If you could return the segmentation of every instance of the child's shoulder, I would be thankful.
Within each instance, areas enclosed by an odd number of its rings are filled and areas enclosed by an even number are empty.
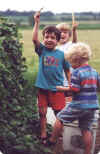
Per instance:
[[[71,43],[73,42],[69,41],[65,43],[57,46],[56,48],[62,50],[64,52],[66,52],[68,48],[73,44]]]
[[[56,56],[57,55],[65,57],[64,56],[64,52],[63,51],[59,49],[55,49]]]
[[[61,54],[64,55],[64,53],[61,49],[57,48],[55,50],[56,52]]]
[[[65,42],[64,44],[58,44],[57,48],[60,47],[67,46],[72,44],[72,41],[67,41],[69,42]]]
[[[86,74],[88,72],[97,73],[99,72],[95,71],[97,70],[92,67],[93,66],[87,65],[83,65],[79,67],[75,69],[74,68],[74,73],[79,74],[86,72],[84,73]]]

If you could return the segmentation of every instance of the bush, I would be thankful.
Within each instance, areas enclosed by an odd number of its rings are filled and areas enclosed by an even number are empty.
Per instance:
[[[38,116],[36,102],[36,91],[33,87],[29,87],[28,82],[28,81],[24,79],[23,75],[27,70],[27,68],[25,64],[25,58],[22,57],[23,46],[21,42],[20,41],[20,34],[18,33],[18,29],[16,25],[10,23],[6,20],[1,19],[0,30],[0,149],[4,154],[21,153],[29,153],[29,154],[33,153],[38,154],[42,153],[44,154],[49,152],[46,148],[45,150],[43,146],[40,146],[39,141],[37,135],[39,133]]]

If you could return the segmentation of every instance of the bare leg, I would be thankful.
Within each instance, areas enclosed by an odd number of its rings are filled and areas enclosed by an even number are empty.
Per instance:
[[[92,144],[92,138],[93,140],[92,136],[93,138],[91,131],[85,130],[83,132],[82,130],[83,140],[85,145],[85,149],[84,154],[91,154]]]
[[[40,107],[42,108],[39,108],[40,122],[40,128],[41,138],[45,138],[47,136],[46,129],[47,120],[46,117],[47,111],[47,107],[43,108],[45,107]]]
[[[56,119],[56,121],[53,128],[52,134],[50,138],[51,143],[52,142],[56,142],[57,139],[61,133],[63,128],[63,125],[60,120]]]

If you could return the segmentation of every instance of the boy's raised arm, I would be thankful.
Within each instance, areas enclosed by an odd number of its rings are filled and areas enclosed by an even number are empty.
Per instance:
[[[39,28],[40,16],[40,11],[39,11],[35,13],[34,17],[34,21],[35,21],[33,30],[32,41],[36,46],[39,46],[40,44],[40,42],[38,38],[38,32]]]
[[[72,43],[77,43],[77,34],[76,30],[78,26],[78,23],[75,22],[72,26],[72,35],[73,39],[72,37]]]

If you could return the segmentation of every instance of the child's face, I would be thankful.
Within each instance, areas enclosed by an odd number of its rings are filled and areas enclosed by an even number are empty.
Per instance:
[[[51,50],[55,48],[58,42],[56,38],[56,37],[55,33],[45,33],[43,37],[43,42],[45,46],[49,49],[51,49]]]
[[[59,42],[61,44],[67,43],[69,41],[70,37],[69,30],[60,30],[61,34],[61,38]]]

